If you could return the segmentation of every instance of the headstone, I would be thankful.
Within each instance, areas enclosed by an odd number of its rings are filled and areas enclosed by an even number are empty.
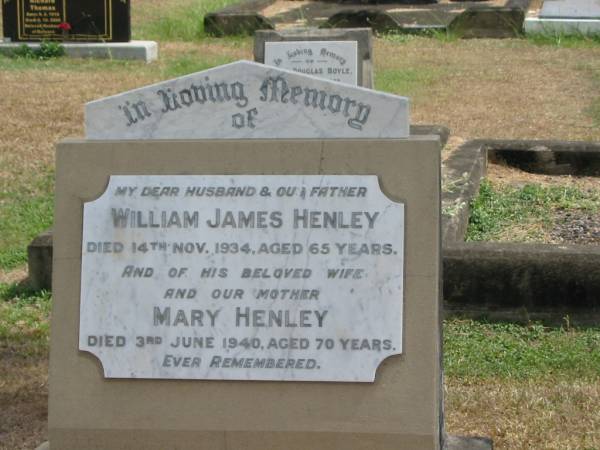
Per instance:
[[[568,18],[591,19],[600,19],[600,0],[544,0],[540,14],[540,18]]]
[[[372,32],[370,28],[327,29],[306,28],[277,31],[269,30],[260,30],[255,33],[254,56],[257,62],[331,80],[369,88],[373,88],[372,61]]]
[[[128,42],[131,38],[130,15],[130,0],[4,0],[2,4],[3,18],[3,31],[4,41],[55,41],[78,42]]]
[[[437,137],[388,138],[409,126],[405,99],[245,61],[151,86],[89,104],[86,119],[88,127],[105,121],[102,140],[69,140],[58,144],[54,249],[54,301],[50,367],[49,428],[51,449],[283,449],[395,449],[440,450],[443,444],[440,302],[440,149]],[[266,138],[269,131],[282,139],[250,139],[231,114],[253,119],[254,132]],[[225,131],[209,130],[217,124],[228,131],[228,139],[144,139],[149,136],[193,136],[194,123],[200,137],[227,137]],[[348,100],[349,114],[327,108],[333,94]],[[147,120],[153,124],[130,140],[124,132]],[[307,90],[317,92],[325,107],[303,103]],[[205,87],[206,101],[193,103],[195,88]],[[161,92],[182,105],[169,110]],[[289,120],[306,129],[295,137]],[[361,103],[370,113],[354,116]],[[351,119],[360,121],[361,130],[348,125]],[[134,122],[122,111],[128,107]],[[271,86],[280,86],[273,98]],[[109,112],[119,119],[107,120]]]
[[[284,138],[401,138],[409,135],[408,99],[389,94],[318,79],[294,72],[247,61],[240,61],[144,88],[138,89],[87,104],[85,124],[88,139],[189,139],[224,138],[247,139]]]

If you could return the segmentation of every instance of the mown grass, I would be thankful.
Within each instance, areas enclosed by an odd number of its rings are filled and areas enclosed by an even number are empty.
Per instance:
[[[444,367],[447,375],[464,379],[491,379],[496,378],[507,379],[529,379],[553,377],[594,379],[600,377],[600,328],[580,329],[556,328],[547,328],[539,324],[532,324],[525,326],[507,323],[485,323],[472,321],[450,320],[445,323],[444,348]]]
[[[53,221],[53,173],[49,173],[41,177],[32,177],[33,181],[16,185],[2,184],[0,194],[0,247],[0,269],[9,270],[25,263],[27,259],[26,248],[29,242],[38,234],[51,226]]]
[[[600,34],[584,34],[579,32],[568,34],[558,31],[547,31],[547,32],[527,34],[526,40],[535,45],[542,46],[549,46],[563,48],[588,48],[600,46]]]
[[[431,85],[442,76],[442,70],[427,68],[403,68],[401,69],[383,69],[375,73],[375,89],[396,94],[405,96],[414,95]]]
[[[202,0],[200,1],[190,1],[182,2],[178,5],[170,8],[164,8],[157,9],[155,14],[149,14],[147,20],[141,21],[137,23],[138,26],[133,29],[133,37],[136,39],[143,39],[161,41],[197,41],[207,37],[204,27],[204,18],[207,13],[215,11],[231,4],[239,2],[239,0]]]
[[[581,210],[595,212],[600,208],[600,190],[586,192],[570,186],[543,186],[535,184],[528,184],[520,188],[504,185],[494,184],[485,179],[481,184],[479,194],[471,203],[469,224],[466,237],[467,241],[488,241],[503,240],[508,237],[504,235],[505,230],[518,226],[525,232],[513,236],[511,240],[519,240],[526,241],[541,240],[541,235],[553,225],[553,212],[557,210]]]
[[[18,355],[27,356],[42,354],[47,352],[49,340],[49,321],[51,306],[51,296],[49,292],[43,291],[33,291],[26,287],[16,284],[0,284],[0,347],[18,349]]]

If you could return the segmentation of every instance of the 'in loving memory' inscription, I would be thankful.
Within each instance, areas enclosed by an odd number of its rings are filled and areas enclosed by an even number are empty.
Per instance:
[[[79,348],[99,357],[106,377],[247,380],[373,381],[376,369],[384,358],[402,352],[403,255],[404,251],[404,204],[390,200],[381,191],[376,176],[293,175],[281,176],[111,176],[105,194],[84,206]]]

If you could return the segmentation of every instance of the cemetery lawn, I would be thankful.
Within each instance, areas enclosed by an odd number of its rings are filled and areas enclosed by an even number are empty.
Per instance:
[[[217,39],[206,36],[201,24],[202,15],[236,0],[132,0],[133,38],[159,40],[160,60],[149,65],[137,62],[15,58],[0,56],[0,103],[4,112],[0,140],[0,449],[33,448],[46,438],[48,328],[51,300],[48,293],[31,293],[26,286],[26,243],[52,224],[55,143],[66,137],[83,136],[83,103],[157,81],[182,75],[240,59],[252,59],[252,39],[247,37]],[[483,39],[461,40],[440,34],[433,37],[385,36],[374,39],[375,84],[378,89],[411,97],[411,123],[445,124],[453,131],[444,158],[461,143],[474,138],[589,140],[600,141],[600,43],[585,39]],[[493,437],[496,449],[600,449],[600,329],[547,329],[540,326],[498,325],[453,320],[445,323],[446,419],[448,431],[455,434],[473,434]],[[528,178],[504,168],[491,168],[477,220],[490,226],[471,231],[473,239],[504,239],[516,235],[525,240],[560,241],[547,226],[553,213],[566,207],[598,215],[598,179]],[[503,204],[534,199],[535,214],[523,232],[494,229],[495,223],[510,215]],[[519,214],[531,207],[519,202]]]

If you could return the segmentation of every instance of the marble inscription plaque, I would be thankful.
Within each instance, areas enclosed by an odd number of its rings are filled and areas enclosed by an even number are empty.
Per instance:
[[[265,64],[282,68],[305,74],[353,85],[357,85],[357,41],[290,41],[288,42],[265,42]]]
[[[322,79],[249,61],[240,61],[127,92],[86,104],[86,138],[93,140],[154,139],[203,139],[208,138],[257,139],[304,138],[403,138],[409,135],[408,99],[385,93]]]
[[[209,175],[145,176],[111,176],[105,192],[97,199],[84,204],[79,348],[98,357],[107,378],[135,378],[373,382],[378,365],[386,358],[402,352],[403,300],[404,205],[383,195],[376,176],[280,175]]]

